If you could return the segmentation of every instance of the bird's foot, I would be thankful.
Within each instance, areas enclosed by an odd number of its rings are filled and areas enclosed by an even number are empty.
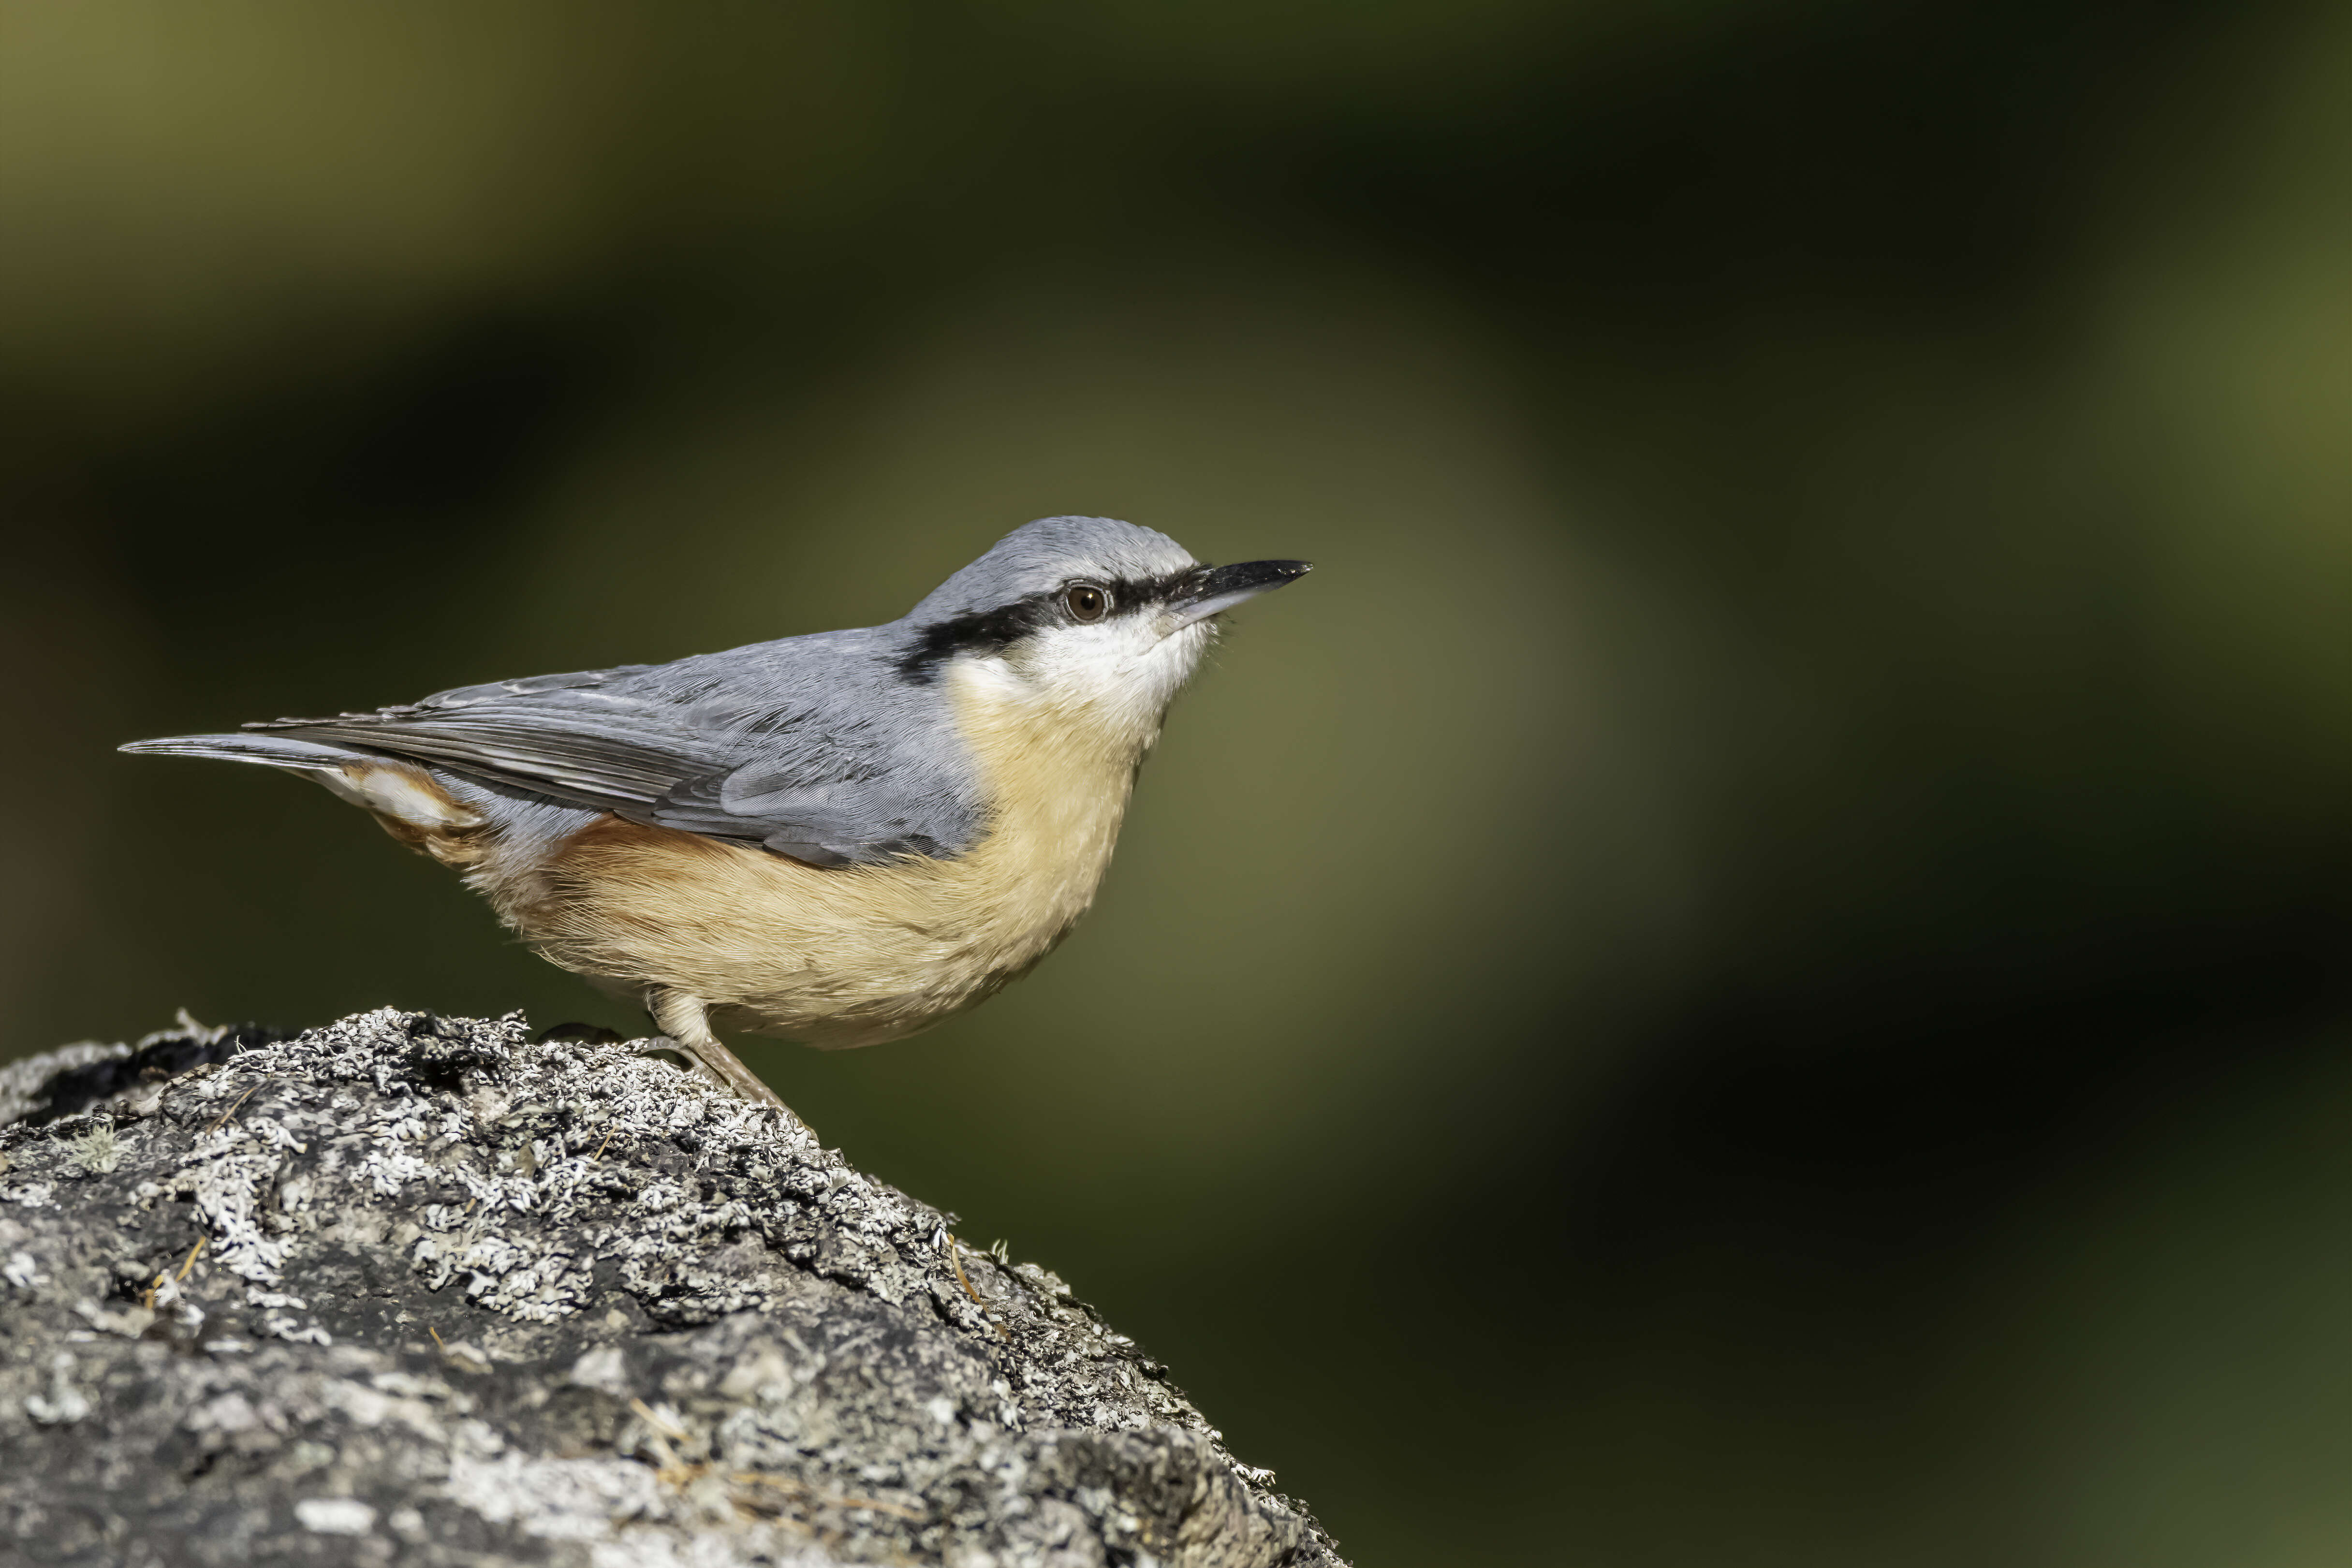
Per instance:
[[[664,1043],[681,1051],[714,1083],[751,1104],[771,1107],[804,1131],[805,1126],[762,1080],[750,1071],[710,1030],[707,1004],[698,998],[671,987],[650,987],[646,997],[648,1013],[666,1038]]]
[[[773,1108],[785,1121],[815,1135],[779,1095],[725,1047],[714,1040],[690,1042],[661,1036],[638,1048],[641,1055],[674,1057],[680,1065],[723,1092],[751,1103]]]
[[[718,1075],[709,1070],[684,1042],[667,1037],[656,1037],[634,1044],[635,1054],[667,1061],[716,1087],[732,1090]]]

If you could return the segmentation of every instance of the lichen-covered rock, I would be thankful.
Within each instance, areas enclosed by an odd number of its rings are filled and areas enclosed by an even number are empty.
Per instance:
[[[1042,1270],[961,1248],[946,1216],[858,1173],[785,1116],[717,1095],[686,1072],[619,1044],[531,1043],[519,1017],[487,1023],[382,1009],[287,1040],[185,1024],[132,1046],[75,1046],[0,1075],[0,1559],[67,1563],[944,1563],[955,1568],[1338,1564],[1329,1539],[1260,1471],[1238,1464],[1164,1373]]]

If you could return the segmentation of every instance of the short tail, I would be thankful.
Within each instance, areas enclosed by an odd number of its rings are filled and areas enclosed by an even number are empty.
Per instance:
[[[118,747],[119,751],[138,755],[181,756],[261,764],[302,772],[340,772],[350,763],[375,756],[372,753],[304,740],[261,734],[227,734],[181,737],[136,741]]]

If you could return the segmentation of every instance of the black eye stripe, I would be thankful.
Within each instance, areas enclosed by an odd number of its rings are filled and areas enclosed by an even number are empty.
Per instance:
[[[998,653],[1024,636],[1053,626],[1069,623],[1064,600],[1071,589],[1081,586],[1097,587],[1110,595],[1110,606],[1093,625],[1143,610],[1168,598],[1192,580],[1197,568],[1149,578],[1076,579],[1001,607],[971,612],[922,627],[895,662],[899,676],[913,685],[927,685],[937,678],[939,668],[960,653]]]

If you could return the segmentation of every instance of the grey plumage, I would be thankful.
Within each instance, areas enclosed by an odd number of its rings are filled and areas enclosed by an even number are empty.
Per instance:
[[[355,756],[394,756],[478,788],[458,793],[496,820],[518,796],[763,847],[814,865],[879,863],[905,854],[950,857],[967,849],[986,825],[971,756],[956,740],[942,691],[919,667],[926,648],[960,634],[985,641],[992,629],[959,625],[1048,595],[1075,575],[1128,581],[1165,579],[1199,564],[1167,535],[1111,518],[1064,517],[1026,524],[949,579],[898,621],[874,627],[802,635],[659,664],[546,675],[461,687],[373,712],[248,723],[244,735],[188,737],[130,744],[123,751],[208,757],[319,771]]]
[[[519,790],[643,823],[751,842],[819,864],[880,862],[900,853],[952,854],[966,847],[979,826],[969,760],[942,737],[939,695],[900,680],[893,665],[907,634],[895,625],[798,637],[677,662],[468,687],[370,714],[250,726],[253,729],[408,758],[498,790]]]

